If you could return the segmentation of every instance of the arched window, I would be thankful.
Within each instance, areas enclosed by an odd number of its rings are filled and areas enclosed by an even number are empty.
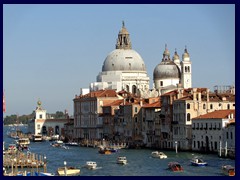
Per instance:
[[[190,103],[187,104],[187,109],[190,109]]]
[[[190,72],[190,66],[188,66],[187,70],[188,68],[188,72]]]
[[[187,66],[185,66],[185,72],[187,72]]]
[[[132,93],[135,94],[136,94],[137,90],[137,88],[134,84],[132,87]]]
[[[227,109],[230,109],[230,104],[228,104],[227,107]]]
[[[129,87],[130,86],[126,85],[126,91],[129,92]]]
[[[187,121],[191,121],[190,120],[191,116],[190,118],[190,113],[188,113],[187,116]]]

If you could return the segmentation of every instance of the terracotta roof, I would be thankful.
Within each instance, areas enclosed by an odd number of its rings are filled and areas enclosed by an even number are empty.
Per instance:
[[[117,97],[117,94],[115,90],[113,90],[107,89],[109,90],[105,90],[93,91],[87,94],[78,96],[77,98],[82,98],[97,97]]]
[[[123,104],[124,100],[122,99],[118,100],[117,100],[105,105],[104,106],[104,107],[111,106],[118,106],[122,104]]]
[[[227,116],[233,113],[233,117],[235,118],[235,110],[217,110],[203,115],[201,115],[192,119],[192,120],[197,119],[225,119],[229,117]]]
[[[144,103],[143,108],[160,108],[161,106],[161,105],[160,101],[156,101],[156,102],[149,104],[145,104]]]

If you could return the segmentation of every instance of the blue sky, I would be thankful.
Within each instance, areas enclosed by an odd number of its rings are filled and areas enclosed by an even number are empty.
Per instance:
[[[172,57],[176,48],[181,58],[186,44],[192,63],[192,77],[193,87],[206,87],[212,90],[215,85],[235,85],[235,4],[198,4],[183,4],[169,5],[165,4],[143,5],[138,4],[116,5],[89,5],[85,4],[61,5],[51,4],[34,5],[20,4],[16,5],[6,4],[3,7],[3,87],[5,91],[7,112],[3,116],[14,114],[30,114],[36,108],[38,99],[42,100],[42,106],[49,113],[53,113],[67,109],[72,116],[73,112],[73,98],[80,93],[80,88],[87,88],[91,82],[95,82],[98,74],[107,55],[114,49],[118,33],[121,28],[123,19],[130,34],[133,49],[141,55],[147,68],[148,75],[151,79],[150,86],[152,88],[153,70],[161,60],[165,45],[167,45]]]

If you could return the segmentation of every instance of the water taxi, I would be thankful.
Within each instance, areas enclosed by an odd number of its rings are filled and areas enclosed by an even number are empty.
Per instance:
[[[117,159],[117,164],[123,164],[123,165],[127,164],[127,158],[124,156],[119,156]]]
[[[173,171],[174,172],[182,172],[183,171],[183,167],[177,162],[169,162],[168,165],[169,169]]]
[[[92,161],[87,161],[85,166],[89,169],[96,169],[97,165],[97,163]]]
[[[76,176],[80,174],[80,169],[73,167],[69,166],[67,167],[59,167],[57,170],[58,175],[61,176]]]
[[[26,149],[27,149],[27,151],[30,144],[30,139],[28,138],[18,138],[20,139],[16,140],[17,148],[19,149],[23,149],[21,150]]]
[[[235,176],[235,167],[234,167],[230,165],[225,165],[223,166],[222,167],[222,171],[224,175],[229,176]]]
[[[157,151],[153,151],[151,154],[151,156],[155,158],[166,159],[167,157],[167,155],[162,152]]]
[[[200,158],[194,157],[196,158],[194,158],[190,161],[191,163],[191,165],[196,166],[207,166],[208,164],[208,163],[204,161]]]

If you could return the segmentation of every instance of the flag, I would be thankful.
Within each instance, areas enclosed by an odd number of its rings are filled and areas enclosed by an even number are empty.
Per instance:
[[[3,90],[3,112],[6,112],[6,105],[4,92]]]

